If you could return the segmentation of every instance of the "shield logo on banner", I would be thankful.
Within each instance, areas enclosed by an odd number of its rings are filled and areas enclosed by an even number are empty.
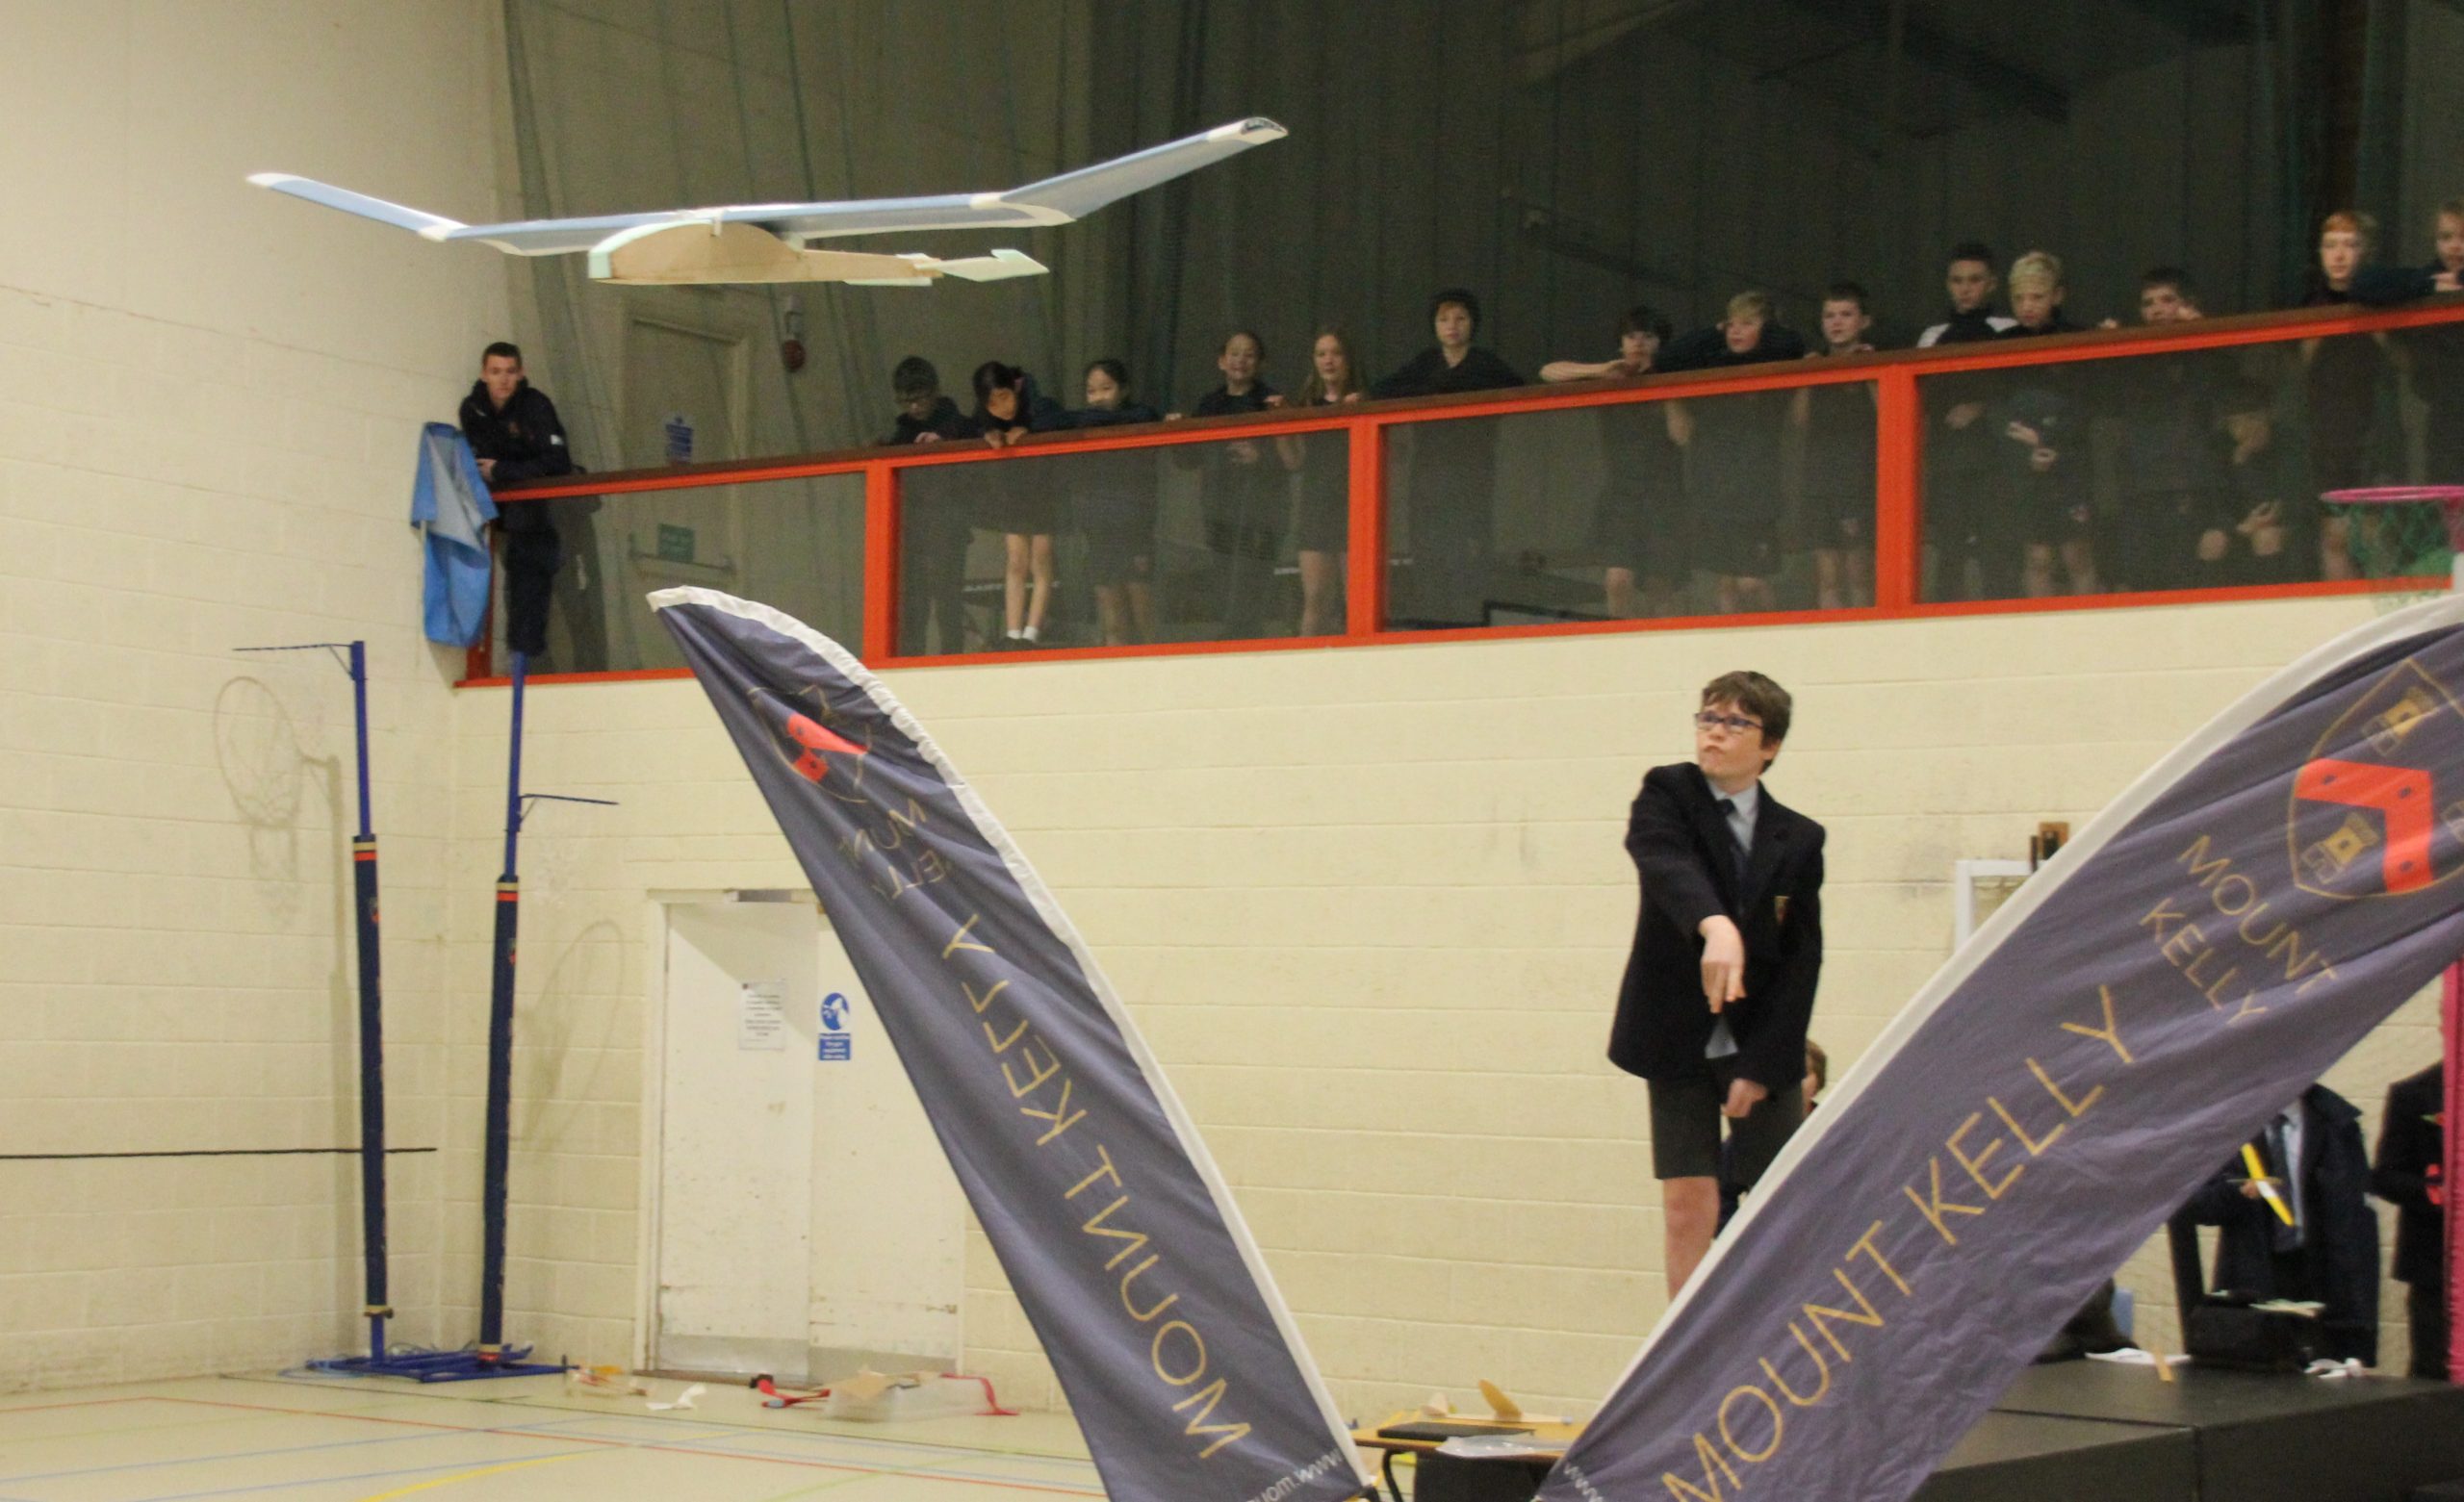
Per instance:
[[[849,723],[847,728],[865,740],[860,745],[829,726],[828,722],[837,718],[813,688],[803,689],[790,696],[757,687],[746,694],[757,716],[770,730],[773,748],[792,772],[840,797],[853,796],[860,790],[871,733],[869,726]]]
[[[2464,787],[2439,787],[2426,766],[2451,758],[2429,752],[2425,743],[2451,744],[2464,734],[2464,708],[2445,685],[2410,658],[2391,669],[2329,727],[2295,778],[2288,826],[2294,881],[2305,892],[2339,900],[2412,896],[2443,884],[2464,871]]]

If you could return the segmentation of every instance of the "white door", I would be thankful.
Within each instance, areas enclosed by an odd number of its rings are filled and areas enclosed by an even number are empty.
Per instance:
[[[961,1350],[960,1302],[963,1282],[963,1199],[844,953],[808,894],[758,893],[764,900],[668,904],[651,1352],[658,1369],[829,1380],[868,1364],[884,1371],[954,1366]]]

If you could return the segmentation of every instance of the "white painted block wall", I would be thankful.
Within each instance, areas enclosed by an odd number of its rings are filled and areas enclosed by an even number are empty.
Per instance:
[[[0,138],[10,141],[6,213],[0,213],[0,1155],[353,1145],[358,1138],[347,907],[351,737],[347,681],[328,662],[231,656],[235,645],[368,638],[372,670],[396,1143],[440,1146],[449,1090],[441,887],[449,863],[450,682],[458,662],[420,638],[418,546],[405,522],[418,424],[450,417],[482,343],[507,330],[506,269],[494,255],[449,253],[247,188],[245,172],[282,167],[400,196],[485,207],[496,193],[503,52],[488,0],[8,0],[0,9]],[[360,1341],[357,1172],[347,1158],[0,1161],[0,1390],[287,1363]],[[437,1338],[442,1162],[396,1158],[395,1291],[406,1338]]]

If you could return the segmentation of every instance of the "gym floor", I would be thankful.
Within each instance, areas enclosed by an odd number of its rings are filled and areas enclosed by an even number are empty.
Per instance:
[[[371,1502],[435,1493],[439,1502],[512,1498],[670,1499],[674,1502],[772,1502],[821,1495],[834,1502],[993,1502],[999,1497],[1102,1497],[1102,1490],[1072,1420],[1062,1414],[926,1420],[893,1425],[836,1423],[763,1407],[757,1392],[711,1384],[688,1412],[651,1413],[647,1402],[672,1400],[686,1384],[654,1380],[650,1398],[575,1395],[554,1376],[440,1386],[289,1374],[211,1378],[0,1399],[0,1502],[165,1502],[258,1496],[310,1502]]]

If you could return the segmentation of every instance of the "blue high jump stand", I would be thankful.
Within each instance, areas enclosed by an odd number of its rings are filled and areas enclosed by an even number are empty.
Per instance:
[[[372,829],[365,641],[236,649],[244,652],[326,651],[344,667],[353,685],[358,824],[352,842],[360,1063],[360,1156],[363,1203],[364,1314],[369,1326],[369,1354],[311,1362],[312,1369],[359,1375],[415,1377],[424,1357],[390,1355],[385,1323],[395,1314],[389,1304],[385,1109],[380,974],[378,853]]]

